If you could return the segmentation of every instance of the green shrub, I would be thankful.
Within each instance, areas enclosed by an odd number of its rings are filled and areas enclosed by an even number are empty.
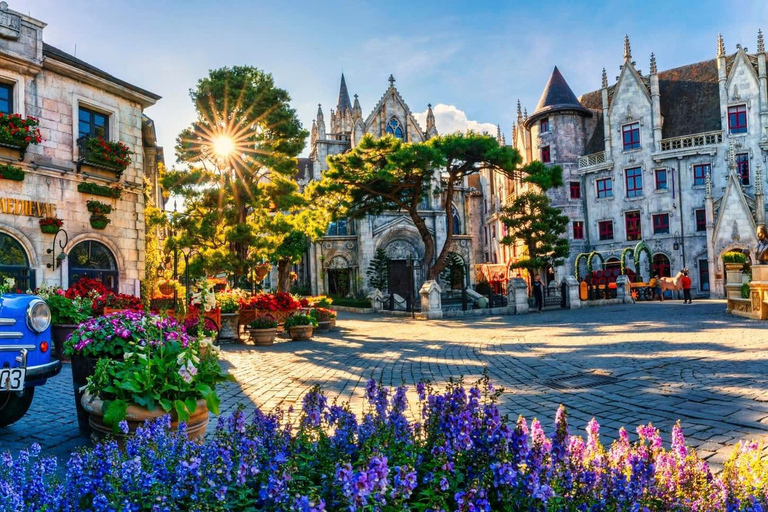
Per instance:
[[[743,283],[741,287],[741,297],[745,299],[748,299],[750,295],[750,289],[749,284],[745,283]]]
[[[0,178],[15,181],[23,181],[25,176],[25,171],[18,167],[8,164],[0,164]]]
[[[83,182],[78,184],[77,190],[82,193],[113,198],[120,198],[122,194],[122,187],[118,186],[114,187],[105,186],[90,182]]]
[[[296,313],[287,319],[284,326],[286,330],[292,327],[305,326],[310,326],[316,327],[317,323],[316,319],[312,316],[299,313]]]
[[[746,255],[740,252],[733,251],[727,252],[722,255],[723,263],[737,263],[742,264],[746,263]]]

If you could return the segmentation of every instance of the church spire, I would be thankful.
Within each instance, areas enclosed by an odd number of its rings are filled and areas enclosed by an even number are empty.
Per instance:
[[[626,62],[630,62],[632,58],[630,42],[629,37],[628,35],[625,35],[624,44],[624,61]]]
[[[428,109],[426,119],[426,131],[429,132],[433,129],[435,128],[435,117],[432,109],[432,105],[428,103]]]
[[[721,33],[718,33],[717,46],[717,56],[720,57],[725,56],[725,47],[723,39]]]
[[[336,112],[343,112],[347,110],[351,110],[351,105],[350,98],[345,79],[343,72],[341,78],[340,87],[337,104]]]

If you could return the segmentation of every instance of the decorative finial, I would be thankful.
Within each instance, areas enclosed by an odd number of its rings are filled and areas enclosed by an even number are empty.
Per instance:
[[[526,121],[528,118],[527,107],[524,110],[523,117]]]
[[[501,133],[500,124],[497,124],[497,140],[500,144],[501,140]]]
[[[730,138],[729,143],[729,169],[735,173],[737,168],[736,159],[735,143],[733,138]]]
[[[761,29],[758,30],[757,47],[757,52],[760,53],[764,53],[765,51],[765,47],[763,34]]]
[[[763,181],[762,168],[759,162],[756,167],[755,180],[755,195],[763,195]]]
[[[705,180],[705,197],[708,198],[712,198],[712,189],[711,170],[706,173]]]
[[[608,86],[608,82],[606,69],[604,67],[602,70],[602,88],[607,88]]]
[[[657,72],[657,64],[655,56],[655,55],[652,51],[650,62],[650,73],[652,74],[656,74]]]
[[[393,75],[391,73],[388,79],[389,83],[390,83],[390,87],[394,87],[395,79]]]
[[[431,103],[428,103],[428,109],[432,110],[431,109],[432,107]]]
[[[517,115],[518,119],[521,119],[522,117],[522,112],[521,103],[519,99],[517,101]]]
[[[625,62],[628,62],[632,60],[630,41],[628,35],[625,35],[624,44],[624,58]]]
[[[718,33],[717,51],[717,55],[718,57],[725,56],[725,47],[723,39],[721,33]]]

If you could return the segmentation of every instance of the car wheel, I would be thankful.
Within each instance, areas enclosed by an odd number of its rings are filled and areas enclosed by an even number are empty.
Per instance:
[[[25,389],[24,393],[20,396],[14,392],[0,393],[0,427],[5,427],[14,423],[23,417],[31,405],[34,394],[34,388],[30,387]]]

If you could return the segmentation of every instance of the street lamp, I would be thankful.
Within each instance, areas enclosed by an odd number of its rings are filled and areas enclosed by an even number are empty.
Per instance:
[[[47,268],[59,268],[61,264],[66,258],[67,256],[63,249],[65,248],[68,242],[68,235],[66,231],[60,228],[55,235],[51,248],[47,250],[47,254],[54,254],[56,249],[56,242],[59,237],[59,234],[63,234],[63,240],[58,240],[61,251],[59,254],[53,257],[52,262],[47,264]]]

